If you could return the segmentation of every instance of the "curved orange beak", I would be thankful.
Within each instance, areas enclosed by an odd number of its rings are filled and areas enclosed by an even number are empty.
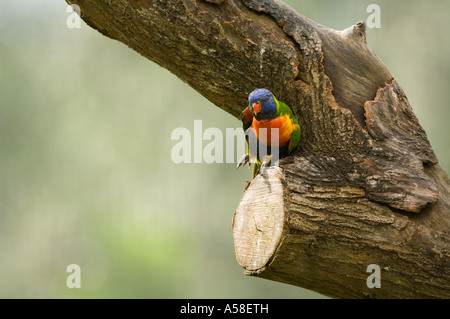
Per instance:
[[[254,103],[253,106],[254,113],[257,114],[261,112],[261,103]]]

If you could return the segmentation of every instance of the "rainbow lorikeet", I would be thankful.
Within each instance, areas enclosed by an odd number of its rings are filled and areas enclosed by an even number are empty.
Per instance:
[[[267,89],[256,89],[248,96],[249,105],[241,114],[247,145],[246,152],[238,162],[237,168],[246,164],[255,163],[253,170],[252,179],[257,175],[261,167],[265,167],[270,166],[273,159],[277,160],[277,158],[272,158],[272,155],[277,154],[279,158],[286,157],[297,145],[300,138],[300,126],[289,106],[277,100],[273,94]]]

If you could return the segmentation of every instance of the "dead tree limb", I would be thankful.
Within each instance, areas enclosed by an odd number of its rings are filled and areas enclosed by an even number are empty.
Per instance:
[[[237,260],[248,274],[304,287],[335,297],[364,298],[450,298],[450,181],[440,166],[424,131],[419,124],[402,89],[366,43],[364,23],[359,23],[343,31],[335,31],[305,18],[280,1],[258,0],[153,0],[118,0],[102,1],[70,0],[69,3],[80,5],[83,20],[106,36],[120,41],[175,74],[220,108],[236,116],[245,108],[247,94],[259,86],[273,91],[277,97],[291,106],[302,127],[301,142],[295,153],[279,162],[283,175],[274,170],[257,177],[245,192],[233,219],[234,235]],[[381,268],[381,289],[369,289],[366,284],[368,264],[378,264]]]

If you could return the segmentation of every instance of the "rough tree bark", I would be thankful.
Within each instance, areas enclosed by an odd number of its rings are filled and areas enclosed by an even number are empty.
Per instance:
[[[247,103],[247,94],[256,88],[263,87],[271,90],[281,100],[291,106],[302,127],[301,144],[292,155],[280,161],[281,175],[277,170],[269,169],[266,175],[259,175],[245,192],[232,220],[237,260],[247,274],[300,286],[334,297],[348,298],[450,298],[450,183],[446,174],[440,167],[424,131],[419,124],[402,89],[366,43],[364,23],[359,23],[343,31],[336,31],[313,22],[279,1],[259,0],[106,0],[100,1],[74,0],[67,3],[80,5],[82,18],[91,26],[110,38],[117,39],[173,73],[223,110],[238,116]],[[369,289],[366,284],[368,264],[378,264],[381,268],[381,289]]]

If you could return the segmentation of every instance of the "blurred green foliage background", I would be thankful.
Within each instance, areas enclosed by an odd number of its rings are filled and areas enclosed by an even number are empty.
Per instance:
[[[240,127],[239,121],[216,107],[173,75],[116,41],[106,38],[82,22],[81,29],[69,29],[66,25],[67,14],[65,1],[2,0],[0,7],[0,298],[76,298],[80,297],[147,298],[315,298],[323,296],[305,289],[245,276],[235,260],[231,224],[233,213],[242,195],[245,182],[252,175],[250,170],[235,171],[233,164],[173,164],[169,153],[176,142],[170,139],[172,129],[179,127],[193,128],[194,119],[203,119],[203,128],[212,127]],[[450,152],[448,147],[450,104],[447,90],[450,82],[450,2],[445,0],[383,1],[375,2],[381,6],[381,28],[367,30],[368,42],[402,86],[427,134],[444,170],[450,171]],[[291,0],[286,2],[311,19],[336,29],[343,29],[369,16],[365,8],[374,1]],[[66,267],[73,262],[81,267],[81,289],[68,289]]]

